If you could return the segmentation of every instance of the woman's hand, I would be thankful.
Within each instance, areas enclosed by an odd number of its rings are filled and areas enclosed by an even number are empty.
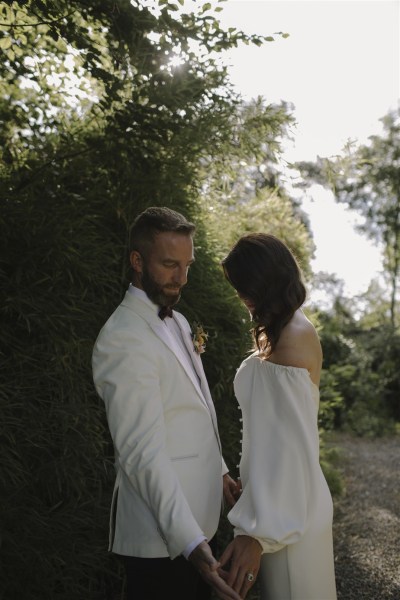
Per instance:
[[[239,593],[241,598],[245,598],[247,594],[255,582],[259,570],[262,551],[260,543],[254,538],[244,535],[238,535],[226,548],[219,561],[221,565],[219,572],[229,586]]]

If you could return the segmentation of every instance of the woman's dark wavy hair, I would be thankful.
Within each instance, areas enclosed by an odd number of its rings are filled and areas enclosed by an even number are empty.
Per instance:
[[[250,233],[240,238],[222,262],[223,269],[227,279],[239,295],[252,301],[255,305],[255,309],[252,319],[255,324],[252,331],[255,345],[264,358],[268,359],[275,348],[283,329],[306,298],[306,290],[301,277],[301,272],[295,257],[283,241],[270,234],[260,233]]]

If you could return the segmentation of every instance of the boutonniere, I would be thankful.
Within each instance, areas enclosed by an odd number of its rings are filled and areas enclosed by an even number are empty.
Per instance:
[[[208,334],[206,333],[201,325],[195,322],[193,325],[193,329],[192,338],[195,352],[199,354],[205,352],[206,342],[208,338]]]

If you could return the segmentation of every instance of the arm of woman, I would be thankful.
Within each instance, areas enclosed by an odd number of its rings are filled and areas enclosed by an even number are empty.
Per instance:
[[[241,464],[243,492],[227,516],[234,527],[235,538],[227,548],[220,559],[225,568],[229,568],[228,580],[235,590],[247,593],[251,583],[245,580],[248,573],[258,573],[261,552],[275,552],[287,545],[297,542],[307,529],[314,505],[319,476],[319,439],[317,421],[318,408],[313,395],[309,372],[304,368],[267,363],[254,358],[245,365],[247,375],[242,382],[240,391],[248,394],[247,408],[244,412],[244,451]]]

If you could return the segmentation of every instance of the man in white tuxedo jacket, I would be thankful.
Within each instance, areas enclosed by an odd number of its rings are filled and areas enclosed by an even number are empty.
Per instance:
[[[116,477],[110,520],[110,550],[123,557],[127,576],[128,600],[159,600],[164,597],[171,597],[175,600],[208,600],[212,587],[220,599],[239,600],[239,596],[227,585],[217,570],[219,564],[213,554],[210,545],[217,529],[224,495],[228,505],[233,506],[236,487],[223,460],[215,411],[199,354],[195,349],[189,324],[183,316],[171,308],[179,300],[182,288],[186,284],[188,270],[193,261],[193,238],[195,227],[180,214],[165,207],[151,207],[138,216],[131,229],[130,260],[133,271],[133,280],[123,300],[100,331],[93,350],[93,376],[96,389],[105,404],[109,427],[115,449]]]

